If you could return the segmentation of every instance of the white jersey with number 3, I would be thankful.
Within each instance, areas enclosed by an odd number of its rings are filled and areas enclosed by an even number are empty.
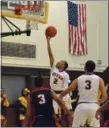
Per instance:
[[[94,74],[90,75],[84,75],[86,74],[82,75],[79,77],[78,78],[78,83],[79,97],[79,102],[98,102],[98,97],[99,83],[100,77]]]

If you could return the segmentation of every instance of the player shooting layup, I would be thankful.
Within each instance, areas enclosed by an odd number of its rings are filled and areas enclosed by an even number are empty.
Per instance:
[[[68,88],[68,86],[70,82],[69,76],[67,72],[65,71],[68,67],[68,63],[66,61],[62,60],[57,63],[55,67],[54,61],[55,63],[54,57],[52,53],[51,47],[50,44],[50,39],[51,39],[50,37],[46,37],[47,39],[47,48],[50,61],[51,70],[50,83],[51,89],[58,95],[67,88]],[[71,99],[69,94],[67,95],[63,98],[63,99],[65,103],[65,104],[69,110],[72,109],[71,103]],[[57,103],[54,101],[53,105],[55,110],[55,114],[58,114],[58,108],[59,108]]]

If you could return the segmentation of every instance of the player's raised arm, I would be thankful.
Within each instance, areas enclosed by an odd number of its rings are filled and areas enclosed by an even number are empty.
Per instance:
[[[68,114],[69,112],[68,108],[67,108],[61,99],[52,91],[51,92],[53,98],[58,104],[61,108],[62,109],[64,110],[64,114]]]
[[[60,94],[60,98],[62,98],[66,95],[70,93],[72,91],[76,90],[78,85],[78,80],[76,78],[67,89]]]
[[[54,56],[51,49],[50,42],[51,37],[47,37],[46,35],[47,43],[47,48],[50,61],[50,66],[52,67],[54,64]]]
[[[104,85],[104,81],[100,78],[99,83],[99,89],[101,93],[102,97],[99,101],[99,104],[101,104],[107,100],[108,96]]]

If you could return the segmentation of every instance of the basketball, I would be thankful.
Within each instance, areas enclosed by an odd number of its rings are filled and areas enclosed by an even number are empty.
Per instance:
[[[53,26],[50,26],[46,28],[45,35],[49,37],[55,37],[57,33],[57,29]]]
[[[15,11],[16,16],[17,15],[21,15],[22,13],[22,8],[18,6],[16,6],[14,11]]]

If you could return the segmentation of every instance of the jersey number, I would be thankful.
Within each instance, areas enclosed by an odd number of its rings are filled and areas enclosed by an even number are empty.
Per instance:
[[[85,82],[86,84],[85,89],[89,90],[90,88],[91,90],[91,81],[90,80],[86,80]]]
[[[39,104],[44,104],[46,102],[45,97],[43,94],[39,94],[38,96],[39,100]]]
[[[54,84],[57,84],[58,83],[58,79],[56,77],[54,80]]]

